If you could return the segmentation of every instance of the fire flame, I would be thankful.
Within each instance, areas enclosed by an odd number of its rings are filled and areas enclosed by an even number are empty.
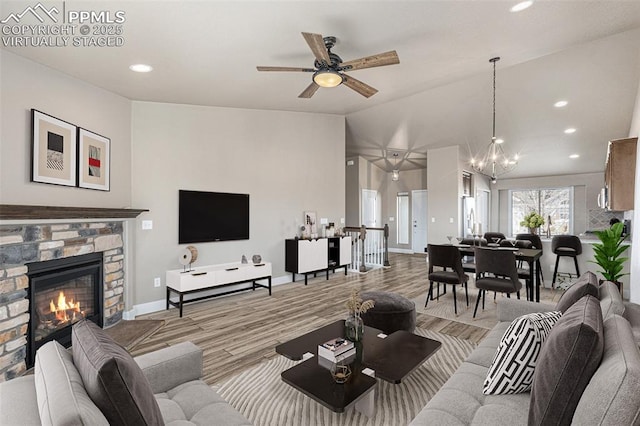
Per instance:
[[[71,319],[68,314],[71,312],[73,318],[75,318],[75,313],[80,311],[80,302],[74,302],[73,298],[67,301],[63,291],[61,291],[58,296],[57,305],[54,303],[54,299],[50,301],[50,309],[51,313],[55,314],[56,320],[63,321],[68,321]]]

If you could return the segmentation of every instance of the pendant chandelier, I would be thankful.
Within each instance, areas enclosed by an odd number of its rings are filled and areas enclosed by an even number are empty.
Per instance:
[[[394,161],[394,168],[392,172],[392,180],[394,181],[398,181],[399,179],[399,170],[397,166],[397,163],[398,153],[393,153]]]
[[[492,131],[492,137],[486,151],[482,156],[474,157],[471,160],[471,168],[479,173],[489,177],[492,183],[496,183],[497,177],[514,169],[517,164],[518,158],[517,154],[511,157],[506,154],[502,147],[503,139],[496,139],[496,62],[500,60],[500,57],[495,57],[489,60],[493,65],[493,108]]]

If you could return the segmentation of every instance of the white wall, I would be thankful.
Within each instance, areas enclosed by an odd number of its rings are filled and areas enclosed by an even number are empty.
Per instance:
[[[0,50],[1,135],[0,140],[0,204],[13,204],[98,207],[142,207],[138,205],[132,206],[131,189],[131,102],[127,99],[6,51]],[[31,108],[105,136],[111,139],[111,179],[109,192],[30,182],[31,166]]]
[[[462,171],[459,167],[459,146],[453,146],[445,148],[433,149],[427,151],[428,208],[428,243],[442,244],[447,242],[447,235],[458,235],[460,226],[461,185]],[[453,223],[450,223],[450,218],[453,218]]]
[[[634,209],[632,225],[632,251],[631,255],[630,300],[636,303],[640,303],[640,249],[637,248],[640,243],[640,150],[640,145],[638,145],[636,161],[635,191],[634,198]],[[629,135],[631,137],[640,137],[640,85],[639,85],[633,117]]]
[[[397,213],[397,196],[398,192],[409,192],[409,226],[412,227],[411,217],[412,196],[411,191],[427,189],[427,176],[426,169],[414,169],[416,170],[401,171],[400,176],[398,181],[392,181],[392,173],[386,173],[385,179],[386,183],[386,189],[382,196],[382,214],[383,218],[382,223],[389,225],[389,248],[408,250],[412,250],[413,238],[412,228],[409,231],[409,244],[398,244],[397,239],[397,226],[398,222]],[[389,217],[394,217],[392,222]]]
[[[264,260],[273,262],[273,277],[284,276],[284,240],[295,236],[305,210],[316,211],[318,219],[326,218],[338,224],[345,215],[345,129],[343,116],[271,111],[266,111],[139,102],[133,102],[132,112],[133,168],[133,198],[136,204],[151,210],[139,217],[136,233],[136,303],[140,304],[164,299],[165,270],[179,269],[178,220],[178,190],[183,189],[250,194],[250,240],[193,244],[200,250],[195,266],[240,261],[242,255],[261,254]],[[143,232],[139,225],[140,220],[153,220],[153,230]],[[163,287],[153,288],[153,277],[161,277]]]

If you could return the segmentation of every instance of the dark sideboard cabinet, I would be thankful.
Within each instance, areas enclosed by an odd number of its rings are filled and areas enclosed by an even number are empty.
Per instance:
[[[289,239],[285,240],[285,271],[292,273],[294,283],[296,274],[303,274],[305,277],[305,285],[307,285],[307,280],[308,274],[325,271],[328,280],[329,271],[340,268],[344,268],[346,276],[348,267],[351,262],[351,248],[352,240],[350,236],[343,237],[334,237],[313,239],[309,240],[303,239]]]

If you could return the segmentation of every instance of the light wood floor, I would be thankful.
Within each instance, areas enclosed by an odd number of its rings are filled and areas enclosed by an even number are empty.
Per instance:
[[[343,270],[336,271],[327,281],[322,273],[316,278],[310,277],[308,286],[299,281],[274,287],[272,297],[268,296],[267,290],[261,289],[191,304],[185,305],[183,317],[179,318],[177,309],[145,315],[139,319],[163,319],[166,323],[159,331],[134,348],[132,352],[134,356],[184,341],[192,341],[204,350],[204,380],[209,384],[214,384],[277,355],[274,349],[276,345],[336,320],[346,317],[346,308],[344,304],[352,289],[393,291],[412,299],[419,296],[426,296],[427,286],[425,256],[390,253],[391,268],[370,271],[366,274],[350,273],[345,277]],[[485,329],[418,313],[416,326],[478,342],[489,332]]]

